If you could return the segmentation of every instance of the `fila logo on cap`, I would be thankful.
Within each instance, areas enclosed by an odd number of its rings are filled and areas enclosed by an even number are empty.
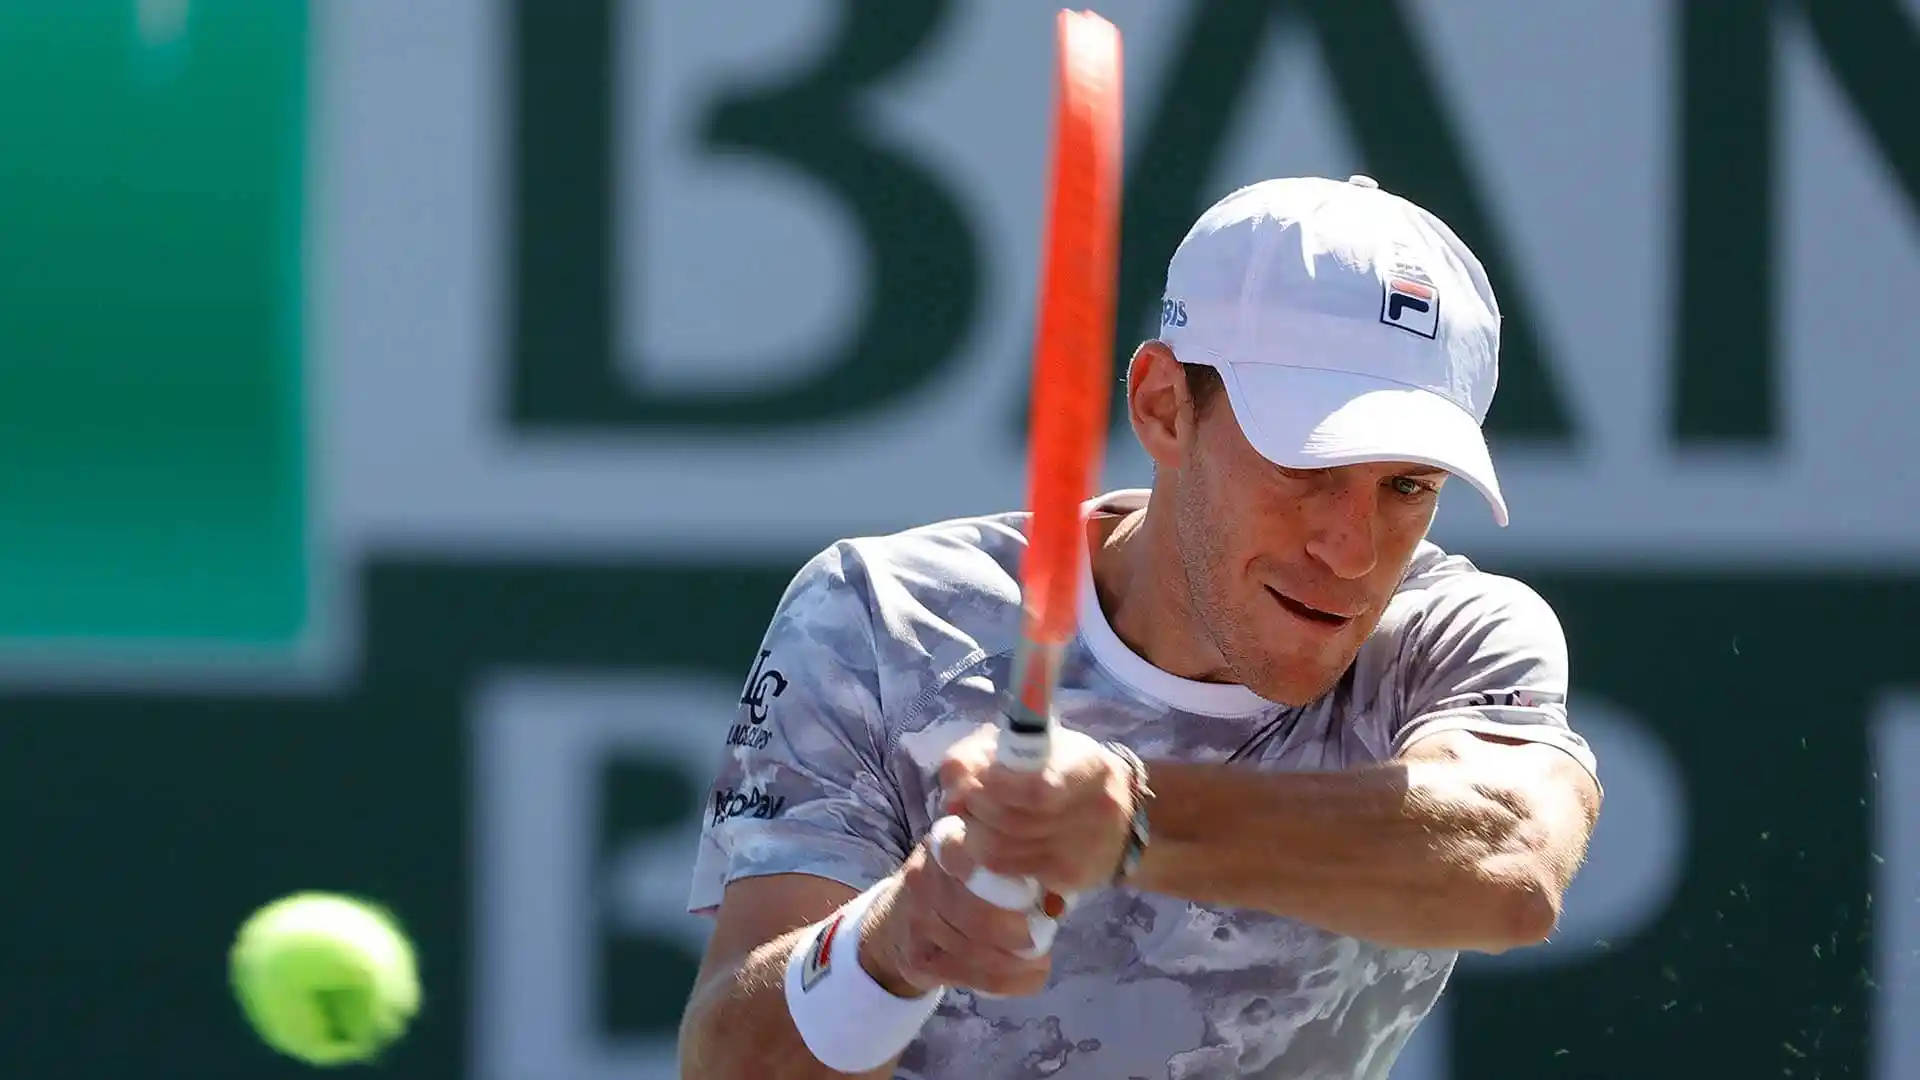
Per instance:
[[[1380,318],[1382,322],[1430,339],[1437,337],[1439,297],[1437,289],[1424,271],[1404,257],[1397,256],[1384,280],[1382,306]]]

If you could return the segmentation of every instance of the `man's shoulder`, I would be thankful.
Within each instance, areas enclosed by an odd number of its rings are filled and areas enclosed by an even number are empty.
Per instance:
[[[808,597],[790,593],[788,604],[833,608],[841,619],[857,618],[862,608],[882,664],[898,667],[910,656],[920,665],[936,665],[971,652],[993,653],[1010,647],[1018,626],[1020,554],[1026,544],[1023,514],[1009,513],[948,519],[889,533],[842,538],[813,557],[799,575]]]
[[[1532,628],[1551,623],[1557,633],[1557,620],[1548,601],[1521,579],[1481,568],[1464,555],[1449,553],[1429,541],[1423,541],[1390,605],[1381,627],[1404,636],[1427,635],[1494,622],[1516,622]]]
[[[1022,527],[1024,515],[1010,513],[949,519],[884,534],[850,537],[838,544],[860,566],[873,602],[880,605],[910,600],[937,612],[957,604],[984,602],[1018,602],[1017,566],[1026,541]]]

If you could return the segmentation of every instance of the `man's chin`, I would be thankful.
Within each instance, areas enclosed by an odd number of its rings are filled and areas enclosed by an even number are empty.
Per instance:
[[[1289,707],[1301,707],[1319,700],[1336,687],[1357,658],[1366,637],[1359,625],[1350,626],[1331,640],[1304,642],[1298,634],[1279,632],[1264,635],[1268,640],[1253,639],[1234,642],[1241,648],[1227,652],[1230,668],[1239,682],[1264,699]],[[1373,620],[1368,620],[1364,630],[1371,633]]]
[[[1261,697],[1290,708],[1307,706],[1323,698],[1337,686],[1348,665],[1330,671],[1310,673],[1303,671],[1286,673],[1270,670],[1256,683],[1249,681],[1246,685]]]

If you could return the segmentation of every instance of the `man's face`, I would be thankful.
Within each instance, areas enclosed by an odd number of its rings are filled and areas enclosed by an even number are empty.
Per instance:
[[[1336,684],[1382,616],[1434,514],[1444,471],[1405,462],[1368,463],[1313,470],[1290,470],[1269,462],[1245,438],[1223,393],[1198,414],[1191,447],[1174,485],[1176,534],[1192,612],[1235,680],[1273,701],[1300,705],[1318,698]]]

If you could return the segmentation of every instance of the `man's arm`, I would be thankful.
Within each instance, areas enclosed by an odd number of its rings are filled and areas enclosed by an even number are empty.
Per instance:
[[[1601,802],[1597,783],[1573,755],[1550,744],[1445,728],[1411,741],[1398,758],[1375,766],[1340,772],[1283,772],[1233,764],[1149,763],[1152,840],[1128,883],[1135,888],[1193,900],[1264,910],[1388,946],[1495,952],[1545,940],[1558,920],[1563,894],[1580,862]],[[1125,840],[1129,798],[1126,763],[1088,737],[1064,729],[1057,735],[1054,762],[1040,774],[1013,774],[992,764],[996,732],[988,727],[955,745],[943,768],[950,810],[976,822],[968,840],[974,856],[1001,873],[1032,875],[1064,892],[1099,887],[1111,876]]]
[[[771,1080],[810,1080],[844,1075],[819,1064],[805,1046],[790,1017],[783,991],[788,958],[809,927],[857,895],[845,884],[805,874],[784,874],[741,880],[728,887],[680,1026],[679,1047],[681,1075],[692,1077],[750,1077]],[[867,1075],[883,1079],[892,1076],[892,1063]]]
[[[836,881],[805,874],[780,874],[738,880],[727,886],[705,956],[682,1021],[680,1036],[681,1073],[716,1080],[847,1076],[819,1063],[796,1027],[787,994],[787,965],[795,947],[807,947],[809,928],[853,900],[854,890]],[[857,934],[857,965],[894,999],[915,999],[939,986],[956,985],[1002,995],[1030,994],[1043,987],[1051,967],[1048,958],[1019,955],[1031,943],[1025,913],[999,910],[971,894],[963,882],[974,867],[965,855],[964,833],[934,861],[926,841],[916,847],[896,874],[884,881],[864,922],[848,919],[845,933]],[[842,976],[837,963],[812,992],[828,992]],[[847,1015],[849,1024],[886,1025],[885,1016]],[[892,1060],[859,1076],[892,1077]]]
[[[1516,580],[1482,576],[1437,591],[1397,651],[1404,674],[1382,685],[1393,690],[1361,722],[1376,725],[1370,735],[1397,748],[1391,758],[1373,766],[1336,772],[1288,772],[1235,764],[1150,763],[1150,842],[1129,883],[1142,889],[1202,901],[1264,910],[1391,946],[1496,951],[1541,941],[1551,933],[1601,804],[1591,752],[1566,721],[1567,647],[1560,624],[1545,600]],[[1124,845],[1131,799],[1128,762],[1084,735],[1062,730],[1047,770],[1016,774],[993,765],[995,733],[987,729],[954,745],[941,769],[950,811],[979,821],[970,838],[975,857],[1002,874],[1029,874],[1064,892],[1106,882]]]
[[[1351,772],[1273,773],[1232,765],[1151,764],[1153,839],[1131,884],[1146,891],[1270,911],[1344,934],[1396,947],[1468,949],[1493,952],[1546,940],[1557,923],[1565,890],[1581,861],[1602,800],[1596,782],[1572,756],[1553,747],[1452,729],[1417,740],[1397,760]]]

